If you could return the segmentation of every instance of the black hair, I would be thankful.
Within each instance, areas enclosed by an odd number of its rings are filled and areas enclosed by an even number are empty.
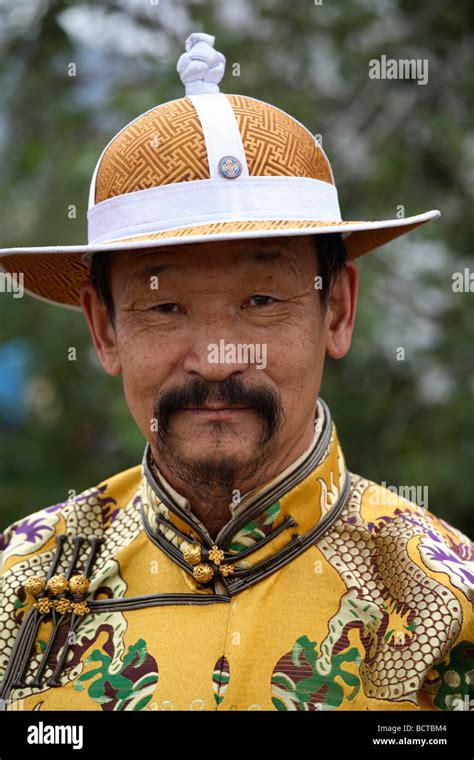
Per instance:
[[[315,248],[317,264],[318,264],[318,275],[321,279],[321,287],[319,290],[323,312],[327,309],[330,293],[333,285],[341,273],[345,270],[347,261],[347,251],[341,235],[341,233],[323,233],[312,235]]]
[[[110,277],[110,260],[108,252],[96,252],[92,257],[89,277],[101,302],[105,306],[112,324],[114,325],[115,317],[115,313],[111,288]]]
[[[318,275],[321,279],[321,286],[318,290],[323,310],[327,308],[330,291],[339,274],[345,269],[347,258],[347,252],[340,233],[322,233],[312,235],[318,266]],[[92,257],[90,273],[90,279],[101,301],[106,308],[110,319],[113,325],[115,316],[110,279],[110,260],[108,252],[97,252]]]

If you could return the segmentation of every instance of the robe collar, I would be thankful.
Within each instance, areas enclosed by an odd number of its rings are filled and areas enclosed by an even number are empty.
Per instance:
[[[145,447],[140,488],[142,515],[144,526],[149,537],[185,570],[191,574],[199,587],[207,586],[219,576],[221,588],[230,590],[249,585],[253,577],[259,578],[288,561],[331,527],[341,512],[350,491],[349,476],[335,426],[328,407],[322,399],[318,399],[318,412],[314,422],[321,427],[308,450],[278,476],[244,495],[237,506],[231,505],[231,517],[213,540],[205,527],[188,507],[188,502],[172,488],[157,470],[149,444]]]

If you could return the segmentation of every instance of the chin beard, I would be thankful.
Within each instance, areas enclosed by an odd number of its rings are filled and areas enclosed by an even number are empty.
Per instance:
[[[190,485],[198,498],[204,499],[221,495],[230,498],[235,490],[240,489],[270,462],[277,448],[278,432],[284,420],[284,415],[280,400],[274,390],[265,386],[248,387],[232,375],[221,382],[217,383],[198,378],[181,388],[172,388],[160,394],[154,410],[154,416],[157,420],[156,448],[161,460],[176,476]],[[201,405],[206,401],[227,402],[231,405],[237,404],[250,405],[262,425],[262,433],[244,461],[236,455],[226,456],[218,451],[225,423],[217,420],[213,425],[213,451],[206,457],[189,458],[182,454],[180,447],[181,436],[176,435],[172,429],[172,415],[181,408],[190,405]]]
[[[190,458],[182,454],[178,446],[173,440],[179,438],[171,433],[167,437],[166,446],[159,438],[157,442],[157,448],[162,462],[172,471],[175,476],[184,481],[191,487],[196,496],[201,500],[212,498],[225,497],[230,501],[236,490],[242,491],[243,486],[271,461],[277,448],[277,439],[275,435],[269,438],[265,430],[260,437],[251,451],[251,455],[242,460],[238,455],[228,456],[221,453],[212,453],[204,457],[198,455],[194,458]],[[216,436],[215,452],[218,448],[220,436]],[[223,422],[214,423],[220,431]]]

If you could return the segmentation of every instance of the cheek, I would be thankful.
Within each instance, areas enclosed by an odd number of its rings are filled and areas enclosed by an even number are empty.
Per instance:
[[[120,336],[118,342],[118,349],[122,366],[122,373],[124,392],[128,407],[137,424],[146,438],[150,439],[150,424],[156,399],[161,389],[165,385],[173,367],[173,359],[169,346],[165,346],[158,340],[150,340],[143,335],[134,333]]]
[[[320,387],[325,354],[325,341],[323,331],[323,325],[309,320],[289,331],[278,341],[268,345],[268,373],[277,388],[287,413],[295,414],[300,408],[303,414],[308,405],[312,406]]]

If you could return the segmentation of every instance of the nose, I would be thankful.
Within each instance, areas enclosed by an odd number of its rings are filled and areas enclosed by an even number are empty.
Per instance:
[[[250,352],[244,348],[253,342],[235,330],[235,319],[232,325],[224,324],[221,319],[217,325],[215,319],[211,324],[207,323],[201,330],[198,326],[193,332],[193,338],[184,358],[183,365],[184,371],[190,374],[198,374],[209,381],[221,381],[235,373],[241,374],[245,372],[251,367]]]
[[[186,373],[193,374],[198,374],[209,381],[221,381],[233,374],[241,374],[247,371],[251,365],[248,360],[236,359],[234,357],[239,356],[236,343],[228,342],[221,338],[217,341],[208,343],[202,346],[193,348],[187,355],[183,364],[183,368]]]

